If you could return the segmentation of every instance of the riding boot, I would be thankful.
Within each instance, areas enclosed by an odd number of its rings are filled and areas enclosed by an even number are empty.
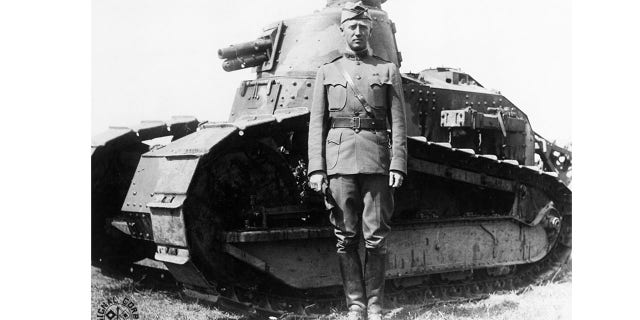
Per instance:
[[[366,249],[365,268],[365,282],[367,301],[367,306],[368,320],[378,320],[382,318],[383,302],[385,278],[385,269],[387,257],[386,252],[382,252],[378,249]]]
[[[366,306],[364,291],[364,284],[362,270],[362,266],[358,252],[355,250],[351,250],[347,252],[338,252],[340,270],[342,277],[347,307],[349,311],[348,316],[348,320],[360,320],[364,319],[364,314]]]

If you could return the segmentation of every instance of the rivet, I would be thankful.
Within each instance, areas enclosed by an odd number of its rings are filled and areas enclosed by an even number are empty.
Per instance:
[[[424,91],[420,90],[419,89],[419,93],[422,93]]]
[[[291,96],[291,99],[295,99],[295,96]]]
[[[241,136],[245,135],[244,134],[244,131],[241,130],[241,132],[240,130],[238,134]]]
[[[311,87],[311,83],[310,82],[306,84],[307,87]]]
[[[419,101],[423,101],[423,98],[419,98]]]
[[[304,96],[304,99],[307,100],[308,100],[309,97],[308,96]]]
[[[138,193],[134,191],[133,194],[134,195],[136,195]]]
[[[432,99],[432,102],[436,102],[436,99]]]
[[[294,81],[292,84],[294,86],[298,85],[296,84],[298,83]]]
[[[415,91],[415,89],[411,89],[411,92],[414,93]]]

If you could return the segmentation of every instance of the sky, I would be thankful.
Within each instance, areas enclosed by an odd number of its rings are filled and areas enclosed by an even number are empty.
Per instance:
[[[143,120],[167,120],[173,115],[192,115],[201,120],[219,121],[227,119],[236,89],[242,80],[255,78],[250,69],[230,72],[222,71],[222,61],[217,58],[217,49],[236,43],[253,40],[259,35],[263,27],[275,21],[313,13],[326,5],[326,0],[221,1],[191,0],[122,0],[94,1],[92,7],[92,135],[106,130],[109,125],[134,125]],[[397,42],[403,57],[401,72],[419,71],[429,67],[446,66],[460,68],[471,75],[486,87],[498,90],[527,114],[535,131],[550,140],[565,144],[571,141],[571,4],[569,0],[514,1],[510,0],[454,0],[446,1],[424,0],[389,0],[382,6],[397,26]]]

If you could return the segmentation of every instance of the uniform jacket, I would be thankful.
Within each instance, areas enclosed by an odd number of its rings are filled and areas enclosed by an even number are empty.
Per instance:
[[[345,55],[319,68],[315,83],[313,100],[310,113],[309,135],[308,142],[309,174],[323,170],[327,175],[342,174],[388,174],[390,170],[399,171],[406,175],[407,169],[406,124],[403,96],[399,71],[393,63],[371,55],[360,58],[352,54]],[[357,132],[350,128],[330,128],[329,117],[350,117],[371,118],[349,87],[341,72],[335,67],[339,63],[351,76],[355,85],[372,108],[376,120],[387,120],[387,128],[391,129],[391,136],[386,130],[378,131],[362,130]]]

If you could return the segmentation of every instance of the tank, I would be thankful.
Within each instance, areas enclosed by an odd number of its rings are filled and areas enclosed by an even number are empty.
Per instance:
[[[345,0],[328,0],[326,7],[308,16],[282,20],[265,27],[258,37],[218,51],[225,71],[254,67],[256,78],[240,82],[227,122],[209,122],[183,116],[164,122],[148,121],[129,127],[112,127],[92,139],[92,263],[98,266],[139,264],[168,271],[181,285],[187,296],[248,312],[279,316],[318,315],[344,305],[333,234],[322,196],[307,186],[307,145],[309,114],[317,68],[339,56],[344,44],[339,31],[340,12]],[[571,152],[548,141],[535,132],[525,113],[498,92],[484,88],[478,80],[461,70],[445,67],[401,74],[406,107],[409,160],[407,180],[395,194],[396,204],[388,246],[386,305],[417,301],[480,297],[491,292],[521,288],[552,279],[571,256]],[[395,42],[395,25],[383,9],[383,0],[364,1],[373,18],[371,45],[372,53],[401,67],[402,59]],[[169,142],[157,145],[152,143],[163,136]]]

